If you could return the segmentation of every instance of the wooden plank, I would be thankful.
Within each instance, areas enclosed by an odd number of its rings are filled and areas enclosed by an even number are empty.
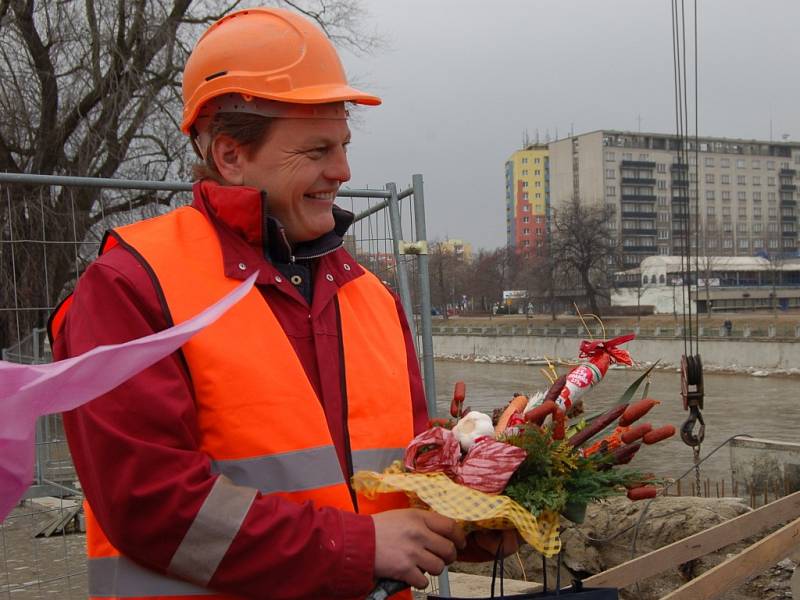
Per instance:
[[[772,527],[800,517],[800,492],[796,492],[774,502],[686,538],[607,570],[584,580],[585,585],[591,586],[626,587],[636,582],[675,567],[690,560],[700,557]]]
[[[752,577],[762,572],[790,554],[800,542],[800,519],[797,519],[736,555],[706,572],[662,598],[662,600],[711,600],[717,598]]]

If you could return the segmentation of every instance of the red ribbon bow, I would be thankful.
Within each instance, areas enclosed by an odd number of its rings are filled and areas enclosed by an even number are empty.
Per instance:
[[[617,347],[619,345],[635,339],[635,334],[628,334],[608,340],[600,340],[594,341],[582,340],[580,347],[579,358],[592,358],[604,353],[609,355],[612,361],[627,365],[632,365],[632,359],[627,351]]]

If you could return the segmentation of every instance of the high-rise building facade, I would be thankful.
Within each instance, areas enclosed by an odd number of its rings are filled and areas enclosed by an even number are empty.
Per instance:
[[[619,242],[624,266],[637,266],[646,255],[683,255],[687,218],[699,223],[697,235],[691,234],[692,253],[727,256],[794,255],[797,251],[797,185],[800,166],[800,143],[714,138],[690,138],[687,149],[683,149],[676,135],[604,130],[583,134],[549,143],[550,197],[554,210],[575,198],[592,205],[606,205],[611,215],[608,225],[609,234]]]
[[[540,256],[546,254],[549,223],[549,169],[548,148],[546,144],[532,144],[513,153],[505,163],[507,245],[515,248],[525,257]]]

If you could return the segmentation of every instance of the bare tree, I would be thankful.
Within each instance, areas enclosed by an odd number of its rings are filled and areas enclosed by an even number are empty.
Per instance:
[[[617,261],[617,247],[608,231],[607,224],[611,216],[611,210],[600,206],[587,206],[575,198],[561,209],[554,212],[551,248],[552,254],[567,278],[573,278],[582,288],[591,311],[600,316],[598,297],[609,300],[610,269]]]
[[[46,2],[42,0],[0,0],[0,169],[5,172],[167,180],[186,175],[193,158],[176,122],[181,112],[180,75],[192,43],[205,26],[244,3],[240,0],[95,0]],[[0,307],[32,307],[23,313],[17,310],[12,324],[8,311],[0,312],[0,348],[46,319],[47,310],[67,289],[92,253],[65,242],[83,243],[95,235],[98,224],[116,215],[137,214],[142,207],[169,204],[170,195],[102,193],[97,189],[39,188],[20,185],[6,188],[0,207]],[[314,18],[332,39],[358,52],[374,49],[381,39],[374,33],[362,33],[360,0],[297,0],[280,2]]]

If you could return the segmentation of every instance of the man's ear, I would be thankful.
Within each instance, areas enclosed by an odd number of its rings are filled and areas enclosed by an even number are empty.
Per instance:
[[[224,134],[219,134],[213,139],[209,150],[212,154],[213,159],[219,173],[230,185],[242,185],[244,179],[243,166],[243,162],[246,157],[244,150],[241,144],[228,135]]]

